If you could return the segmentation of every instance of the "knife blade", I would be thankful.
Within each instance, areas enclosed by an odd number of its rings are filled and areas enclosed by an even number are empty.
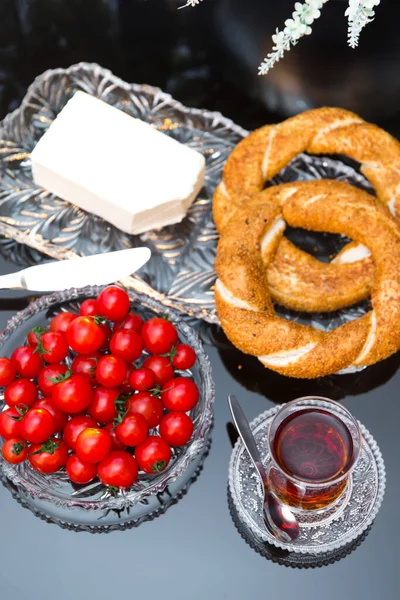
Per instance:
[[[146,247],[140,247],[60,261],[54,261],[40,265],[33,266],[17,272],[0,276],[0,289],[23,289],[40,292],[58,291],[70,288],[80,288],[90,285],[105,285],[119,280],[134,273],[148,261],[151,255],[150,249]]]

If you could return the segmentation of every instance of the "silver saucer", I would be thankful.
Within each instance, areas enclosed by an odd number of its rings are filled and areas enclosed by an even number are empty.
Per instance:
[[[361,456],[351,476],[351,480],[339,503],[331,510],[323,513],[302,511],[295,513],[300,523],[300,536],[290,543],[282,543],[265,529],[262,514],[262,488],[257,474],[240,439],[236,443],[231,456],[229,467],[229,493],[238,518],[250,531],[256,539],[273,545],[284,550],[304,554],[325,554],[339,549],[356,540],[370,527],[378,512],[384,496],[386,479],[383,458],[375,440],[364,426],[360,423],[363,439]],[[258,416],[250,425],[255,437],[264,465],[268,460],[269,455],[266,441],[269,424],[273,417],[280,407],[275,407]]]

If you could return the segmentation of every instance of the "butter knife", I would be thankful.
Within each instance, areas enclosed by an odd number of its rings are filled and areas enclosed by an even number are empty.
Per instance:
[[[149,259],[151,255],[150,249],[146,247],[140,247],[59,261],[54,261],[30,267],[17,272],[0,276],[0,289],[22,289],[40,292],[58,291],[70,288],[80,288],[90,285],[105,285],[119,280],[132,274],[144,265]]]

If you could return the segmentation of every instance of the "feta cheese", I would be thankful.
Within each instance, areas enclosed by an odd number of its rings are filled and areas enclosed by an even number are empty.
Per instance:
[[[35,147],[31,155],[33,179],[36,184],[49,190],[58,196],[86,210],[103,218],[125,232],[135,234],[181,221],[202,187],[204,179],[205,159],[202,155],[153,128],[146,123],[86,93],[78,91],[68,102]]]

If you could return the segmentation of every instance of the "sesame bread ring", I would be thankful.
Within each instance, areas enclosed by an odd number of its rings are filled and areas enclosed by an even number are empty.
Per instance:
[[[215,288],[216,307],[221,324],[227,336],[235,346],[245,353],[257,356],[266,367],[288,376],[302,378],[314,378],[373,364],[391,355],[400,349],[400,227],[386,207],[368,194],[343,182],[325,180],[322,194],[319,180],[271,187],[252,197],[245,205],[238,209],[221,235],[218,247],[215,267],[218,277]],[[295,227],[346,235],[369,248],[375,268],[371,290],[372,310],[365,315],[328,332],[280,318],[275,313],[268,287],[266,272],[280,242],[286,223]]]
[[[322,108],[305,112],[276,125],[268,125],[257,130],[241,141],[231,154],[225,166],[222,180],[215,192],[213,206],[214,220],[219,231],[223,230],[236,210],[253,195],[261,191],[266,181],[275,175],[301,152],[339,154],[347,156],[361,163],[361,171],[375,188],[378,198],[388,206],[392,213],[400,215],[400,143],[386,132],[374,125],[367,123],[356,114],[337,108]],[[354,245],[345,248],[329,265],[320,262],[298,249],[287,239],[283,239],[268,272],[268,281],[272,299],[289,308],[306,311],[331,311],[350,305],[367,297],[370,291],[373,265],[366,247]],[[325,301],[321,292],[325,287],[330,302]]]

